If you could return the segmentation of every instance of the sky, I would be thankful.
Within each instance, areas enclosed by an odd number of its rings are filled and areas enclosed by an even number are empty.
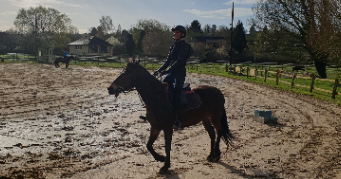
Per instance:
[[[253,13],[251,9],[258,0],[0,0],[0,31],[4,31],[15,27],[13,23],[20,8],[27,9],[31,7],[35,7],[41,5],[47,7],[51,7],[67,15],[72,21],[72,25],[76,26],[81,34],[88,32],[91,27],[97,27],[99,24],[99,19],[103,16],[111,16],[115,28],[120,24],[123,29],[128,29],[135,24],[141,19],[153,19],[172,27],[176,25],[190,25],[193,20],[198,20],[202,27],[206,24],[210,25],[214,24],[218,26],[223,25],[229,26],[231,22],[231,16],[232,2],[234,2],[234,25],[239,20],[242,22],[246,31],[249,29],[248,19],[252,17]]]

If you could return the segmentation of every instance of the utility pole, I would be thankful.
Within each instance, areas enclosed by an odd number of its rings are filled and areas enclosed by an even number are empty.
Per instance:
[[[231,17],[231,25],[230,23],[231,28],[230,33],[231,31],[230,44],[230,48],[229,52],[230,62],[231,64],[232,56],[232,47],[233,33],[233,27],[234,13],[234,2],[232,2]]]

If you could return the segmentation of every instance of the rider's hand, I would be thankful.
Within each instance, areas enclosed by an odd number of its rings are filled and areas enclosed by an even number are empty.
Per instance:
[[[165,75],[169,73],[169,72],[165,70],[161,72],[160,75],[161,76]]]
[[[153,76],[157,76],[161,73],[159,71],[155,71],[153,74]]]

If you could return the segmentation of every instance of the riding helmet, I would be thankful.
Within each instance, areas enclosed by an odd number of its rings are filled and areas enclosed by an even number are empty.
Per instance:
[[[186,28],[185,27],[181,25],[178,25],[174,27],[171,29],[173,32],[176,30],[182,33],[183,33],[185,34],[181,37],[185,37],[186,35]]]

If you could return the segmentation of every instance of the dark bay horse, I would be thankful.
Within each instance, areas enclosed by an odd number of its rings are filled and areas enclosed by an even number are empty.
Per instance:
[[[173,131],[172,125],[173,126],[175,119],[175,115],[171,106],[167,100],[166,93],[163,85],[157,78],[152,75],[136,61],[133,59],[127,63],[126,67],[116,79],[111,84],[108,89],[109,94],[117,96],[122,92],[137,90],[145,104],[147,113],[146,118],[151,125],[150,136],[147,144],[147,148],[154,158],[158,161],[165,162],[164,166],[160,169],[160,173],[167,171],[170,166],[170,154]],[[225,100],[223,95],[220,90],[214,87],[204,85],[193,89],[201,97],[201,107],[185,111],[179,116],[183,127],[187,127],[202,122],[210,137],[211,141],[211,151],[207,159],[214,162],[220,160],[220,152],[219,145],[221,136],[222,137],[228,148],[233,138],[228,126],[226,112],[224,106]],[[162,129],[164,133],[166,157],[155,152],[153,148],[153,144],[157,138]],[[216,130],[217,132],[217,140],[216,137]]]
[[[73,59],[75,58],[72,56],[69,57],[67,57],[63,58],[65,57],[56,58],[56,59],[52,61],[52,65],[54,64],[56,68],[57,68],[61,67],[59,65],[60,61],[61,63],[65,63],[66,64],[66,68],[68,68],[69,64],[69,62]]]

